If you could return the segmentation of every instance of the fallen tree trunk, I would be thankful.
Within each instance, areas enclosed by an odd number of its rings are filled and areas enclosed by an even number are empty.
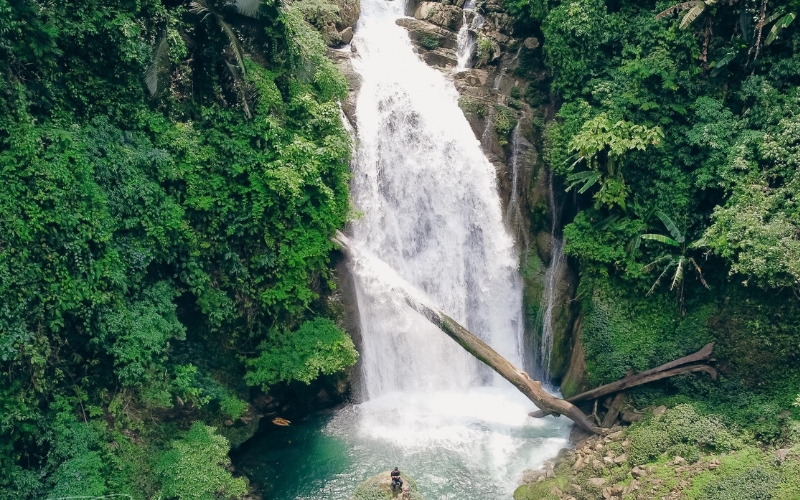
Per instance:
[[[406,288],[396,286],[392,289],[413,309],[435,325],[472,355],[492,369],[512,384],[538,407],[546,412],[564,415],[575,422],[579,427],[591,433],[602,434],[604,430],[594,425],[583,412],[571,403],[551,395],[543,389],[540,381],[532,380],[527,373],[517,368],[488,345],[438,308],[416,297]],[[347,237],[338,231],[333,241],[352,257],[353,250]]]
[[[571,397],[566,400],[572,403],[594,399],[640,385],[670,377],[683,374],[703,371],[708,373],[715,381],[717,377],[717,370],[709,365],[705,364],[685,364],[699,361],[710,360],[714,344],[708,344],[699,351],[695,353],[644,372],[630,376]],[[528,414],[533,417],[540,418],[552,413],[544,411],[538,411]]]

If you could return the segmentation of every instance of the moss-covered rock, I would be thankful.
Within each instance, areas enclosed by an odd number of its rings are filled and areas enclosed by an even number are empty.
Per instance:
[[[391,482],[390,471],[385,471],[369,478],[363,482],[359,484],[350,500],[381,500],[388,499],[411,500],[424,500],[424,497],[418,492],[416,483],[404,473],[401,473],[405,491],[401,493],[393,491],[391,487]]]

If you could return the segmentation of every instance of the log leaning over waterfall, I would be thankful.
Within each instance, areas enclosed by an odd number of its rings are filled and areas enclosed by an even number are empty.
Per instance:
[[[543,389],[540,381],[532,380],[527,373],[517,368],[487,344],[440,310],[435,306],[416,299],[408,290],[400,287],[394,287],[393,291],[399,295],[410,307],[427,319],[460,345],[468,352],[510,382],[538,407],[547,412],[565,415],[583,429],[591,433],[602,434],[604,430],[592,424],[591,420],[579,409],[571,403],[551,395]],[[352,250],[349,244],[349,239],[337,230],[336,236],[332,239],[346,253],[351,254]]]
[[[703,371],[708,373],[713,380],[717,380],[717,370],[709,365],[705,364],[689,364],[710,360],[713,352],[713,343],[709,343],[700,350],[694,353],[665,364],[643,372],[625,377],[619,380],[573,396],[566,400],[572,403],[594,399],[640,385],[682,374]],[[541,410],[528,415],[538,418],[552,414]]]

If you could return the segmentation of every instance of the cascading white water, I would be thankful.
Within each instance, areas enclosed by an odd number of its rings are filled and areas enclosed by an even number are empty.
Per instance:
[[[469,67],[469,63],[475,51],[477,41],[477,37],[474,32],[482,27],[485,20],[480,14],[474,11],[476,0],[467,0],[464,5],[462,16],[462,25],[457,35],[457,62],[456,71],[463,71]]]
[[[457,103],[458,96],[453,85],[442,74],[423,63],[413,51],[407,33],[393,22],[401,15],[401,3],[382,0],[366,0],[363,5],[356,42],[360,57],[353,62],[363,81],[357,104],[359,147],[353,170],[352,193],[355,205],[364,216],[354,224],[354,240],[396,270],[403,278],[426,293],[433,301],[514,363],[521,363],[521,288],[517,279],[517,259],[512,238],[504,229],[494,167],[485,157]],[[369,289],[361,282],[359,302],[364,341],[364,368],[366,395],[372,399],[389,391],[423,387],[470,387],[484,379],[477,363],[430,325],[387,300],[380,289]]]
[[[558,234],[558,227],[559,223],[558,216],[560,210],[557,206],[553,186],[553,176],[552,171],[549,176],[548,189],[548,200],[551,217],[551,256],[549,265],[546,271],[540,309],[541,336],[540,347],[541,370],[545,381],[549,381],[549,373],[553,343],[553,314],[557,292],[556,288],[560,277],[565,260],[563,252],[563,241]]]
[[[520,171],[520,163],[523,145],[528,145],[520,130],[522,123],[518,122],[512,132],[511,141],[511,182],[512,180],[511,192],[506,210],[506,218],[508,227],[517,234],[523,238],[524,247],[527,249],[528,241],[527,237],[528,233],[524,230],[521,227],[525,220],[522,213],[522,209],[520,205],[519,185]]]
[[[522,337],[523,333],[522,298],[515,244],[504,225],[493,165],[488,161],[458,105],[458,95],[451,80],[422,62],[413,50],[407,32],[394,23],[405,11],[401,1],[362,0],[362,11],[354,41],[359,56],[352,63],[362,79],[357,105],[358,149],[354,160],[351,190],[354,204],[361,217],[352,224],[353,244],[366,258],[352,262],[361,326],[362,402],[350,412],[340,412],[328,428],[333,435],[344,435],[357,424],[360,449],[372,450],[376,442],[411,461],[408,469],[425,464],[422,479],[433,491],[458,492],[479,500],[508,497],[523,469],[538,466],[565,444],[568,426],[563,419],[529,420],[524,413],[532,404],[391,293],[391,276],[398,275],[516,365],[523,366]],[[383,469],[395,464],[379,464]]]

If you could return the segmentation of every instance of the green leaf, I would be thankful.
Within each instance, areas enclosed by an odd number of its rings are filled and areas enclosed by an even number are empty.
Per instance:
[[[779,35],[782,29],[786,28],[792,23],[796,16],[794,12],[787,14],[778,20],[773,26],[770,31],[765,41],[765,45],[771,44]]]
[[[567,180],[572,183],[567,187],[566,191],[568,191],[582,183],[584,184],[578,192],[580,194],[584,193],[601,179],[602,173],[595,171],[584,171],[568,176]]]
[[[679,242],[668,237],[663,235],[657,234],[645,234],[641,235],[642,239],[652,240],[667,244],[678,247],[681,246]]]
[[[679,230],[676,225],[664,212],[660,211],[656,211],[656,214],[676,241],[679,243],[684,243],[684,237]]]

